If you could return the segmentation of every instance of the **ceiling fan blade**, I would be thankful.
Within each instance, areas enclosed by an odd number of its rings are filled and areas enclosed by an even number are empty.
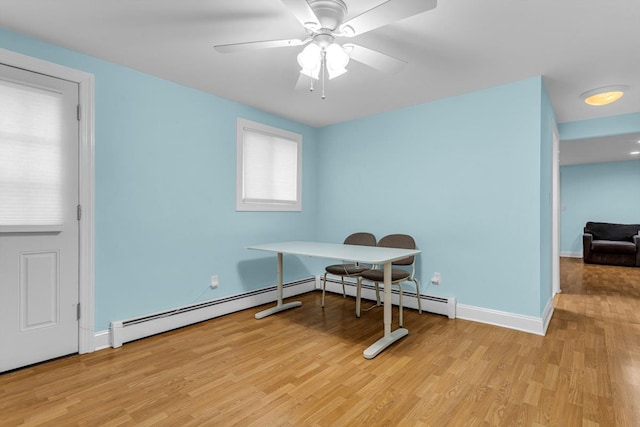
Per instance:
[[[389,24],[396,21],[433,9],[437,6],[437,0],[389,0],[351,19],[343,24],[340,28],[343,34],[349,36],[355,36]]]
[[[281,0],[290,10],[293,14],[304,27],[310,29],[320,29],[320,24],[318,19],[306,0]]]
[[[275,40],[267,41],[259,41],[239,43],[218,45],[213,46],[219,53],[232,53],[252,50],[274,48],[282,47],[301,46],[312,40],[309,38],[304,40],[296,39]]]
[[[404,61],[380,52],[362,46],[349,43],[344,45],[344,47],[351,50],[349,55],[351,59],[355,60],[378,70],[391,74],[399,72],[407,63]]]

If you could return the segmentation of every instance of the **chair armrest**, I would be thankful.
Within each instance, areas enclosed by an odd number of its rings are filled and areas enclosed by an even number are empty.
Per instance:
[[[639,234],[632,236],[632,240],[636,247],[636,266],[640,268],[640,231]]]
[[[593,240],[593,235],[589,233],[584,233],[583,236],[583,260],[588,261],[591,259],[591,247]]]

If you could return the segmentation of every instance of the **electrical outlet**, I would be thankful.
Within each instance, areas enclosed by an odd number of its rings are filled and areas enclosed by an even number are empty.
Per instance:
[[[212,289],[216,289],[217,288],[219,284],[219,280],[218,275],[212,275],[211,277],[211,281],[210,286]]]
[[[441,273],[439,272],[434,272],[434,273],[431,279],[432,284],[437,285],[439,285],[441,281]]]

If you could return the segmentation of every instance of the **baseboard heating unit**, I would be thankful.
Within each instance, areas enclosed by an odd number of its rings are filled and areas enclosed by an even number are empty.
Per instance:
[[[276,287],[272,286],[233,296],[191,304],[173,309],[124,320],[113,321],[110,328],[111,338],[111,346],[115,348],[120,347],[125,343],[204,321],[227,314],[276,301]],[[296,281],[284,284],[282,293],[285,298],[313,291],[317,285],[314,276]]]
[[[421,306],[423,311],[447,316],[452,319],[456,318],[456,299],[452,297],[440,297],[421,294]],[[416,293],[403,288],[403,307],[418,309]],[[374,286],[367,283],[363,283],[362,288],[362,298],[368,300],[375,301],[376,299]],[[326,290],[330,292],[342,294],[342,286],[339,280],[327,278]],[[355,297],[356,291],[356,284],[345,279],[345,288],[346,294]],[[399,292],[397,288],[393,288],[391,292],[392,294],[392,303],[397,306],[398,302]],[[322,280],[318,277],[318,288],[322,290]],[[380,293],[382,298],[383,291],[381,286]]]

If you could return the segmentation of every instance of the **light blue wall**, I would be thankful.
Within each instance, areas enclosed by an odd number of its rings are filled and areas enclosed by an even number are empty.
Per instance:
[[[354,230],[370,230],[379,238],[390,233],[407,233],[414,236],[422,253],[418,259],[418,276],[425,291],[433,271],[442,272],[442,285],[427,289],[430,294],[457,297],[459,303],[537,317],[541,314],[541,272],[547,273],[541,262],[541,184],[541,153],[548,149],[541,149],[541,112],[549,107],[541,104],[541,78],[532,79],[328,127],[321,129],[317,163],[318,225],[318,236],[325,241],[339,241]]]
[[[561,251],[566,254],[582,254],[582,236],[584,225],[589,221],[620,223],[640,223],[640,160],[632,161],[566,166],[561,167]]]
[[[0,30],[0,47],[95,74],[95,292],[96,330],[107,329],[110,321],[153,312],[191,303],[197,298],[206,299],[228,296],[274,284],[276,275],[275,257],[246,250],[246,245],[286,239],[314,239],[316,218],[315,177],[317,130],[252,108],[11,32]],[[236,120],[238,116],[303,134],[303,213],[235,212],[236,150]],[[285,279],[301,278],[318,273],[301,259],[286,258]],[[221,284],[218,290],[207,290],[211,274],[219,274]]]

